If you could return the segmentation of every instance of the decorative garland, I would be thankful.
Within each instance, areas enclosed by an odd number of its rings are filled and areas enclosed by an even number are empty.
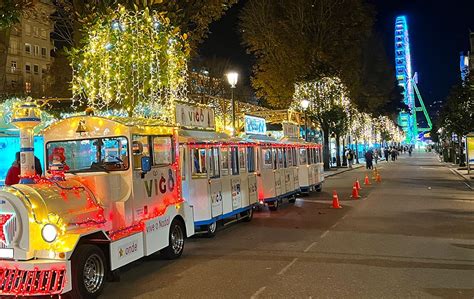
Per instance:
[[[88,106],[99,109],[124,109],[128,115],[159,118],[165,121],[174,121],[174,101],[186,99],[187,60],[189,53],[186,34],[180,35],[179,29],[170,25],[170,20],[160,13],[146,9],[138,11],[131,11],[120,5],[117,10],[111,11],[88,28],[83,49],[75,49],[70,52],[72,60],[73,71],[72,90],[74,97],[74,105],[79,106],[86,102]]]

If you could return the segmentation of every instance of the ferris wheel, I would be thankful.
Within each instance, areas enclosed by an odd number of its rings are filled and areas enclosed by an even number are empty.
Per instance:
[[[405,132],[406,138],[405,142],[409,144],[415,143],[420,132],[428,131],[432,129],[432,124],[417,86],[417,73],[413,74],[409,40],[408,25],[406,16],[400,16],[396,18],[395,27],[395,54],[396,76],[398,83],[403,89],[404,103],[408,106],[408,110],[399,113],[398,122],[399,124]],[[417,112],[423,112],[426,121],[427,127],[418,127]],[[415,94],[421,106],[416,107]]]

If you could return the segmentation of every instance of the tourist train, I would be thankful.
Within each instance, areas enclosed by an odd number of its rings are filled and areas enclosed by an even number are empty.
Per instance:
[[[293,124],[284,124],[285,137],[279,140],[266,135],[265,120],[250,116],[245,117],[245,133],[236,138],[216,131],[214,111],[210,108],[176,104],[176,124],[171,125],[152,119],[92,116],[74,116],[56,122],[43,130],[46,176],[40,177],[35,176],[32,129],[40,122],[38,108],[32,103],[25,103],[14,112],[13,123],[20,129],[21,143],[21,183],[0,189],[0,295],[27,296],[63,294],[72,291],[73,298],[95,298],[102,292],[106,278],[113,277],[117,269],[143,257],[159,252],[169,259],[178,258],[183,252],[185,239],[199,232],[213,237],[219,224],[240,220],[251,221],[255,208],[265,205],[275,211],[284,198],[293,201],[298,193],[321,189],[323,178],[321,167],[321,146],[298,139],[300,128]]]

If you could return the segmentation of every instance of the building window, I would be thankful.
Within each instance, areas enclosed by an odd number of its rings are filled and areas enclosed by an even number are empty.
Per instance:
[[[25,24],[25,34],[27,35],[31,35],[31,25],[27,24]]]
[[[35,75],[38,75],[39,73],[39,66],[38,65],[34,65],[34,66],[33,70]]]
[[[46,58],[47,54],[47,49],[44,47],[42,47],[41,50],[41,56],[44,58]]]
[[[31,65],[29,64],[25,64],[25,72],[27,73],[31,73]]]
[[[36,37],[40,36],[39,35],[39,28],[35,26],[33,26],[33,35]]]
[[[25,92],[27,93],[31,93],[31,86],[32,88],[31,82],[25,82]]]
[[[43,76],[46,75],[47,70],[46,66],[43,66],[42,69],[42,74]]]
[[[39,56],[39,46],[38,45],[34,45],[34,56]]]
[[[27,54],[31,54],[31,44],[27,43],[25,43],[25,51]]]
[[[47,37],[47,33],[45,29],[41,29],[41,33],[40,31],[41,37],[42,39],[46,39]]]
[[[10,43],[10,53],[13,54],[17,54],[18,52],[18,45],[17,41],[13,40],[11,40]]]
[[[12,80],[11,82],[11,86],[12,88],[16,88],[17,84],[17,81],[16,80]]]
[[[17,62],[15,61],[11,61],[11,72],[15,72],[17,68]]]

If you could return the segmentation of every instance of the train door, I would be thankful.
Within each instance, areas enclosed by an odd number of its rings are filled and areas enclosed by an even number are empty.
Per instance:
[[[283,156],[282,151],[280,148],[276,148],[272,151],[274,152],[274,160],[275,186],[275,190],[276,196],[278,196],[282,195],[283,190],[284,186],[282,186],[282,176],[283,176],[281,172],[284,171],[283,166]]]
[[[284,148],[282,149],[283,153],[283,162],[284,172],[285,180],[284,178],[285,184],[285,189],[284,193],[286,194],[291,193],[295,190],[294,187],[293,182],[294,182],[291,163],[292,165],[292,160],[290,150],[290,148]]]
[[[233,177],[232,175],[231,162],[231,152],[230,147],[222,146],[221,149],[221,170],[222,192],[223,214],[227,214],[233,211],[232,204],[232,196],[231,181]]]
[[[190,162],[191,175],[188,184],[189,189],[188,192],[188,200],[194,208],[195,222],[205,222],[212,219],[211,196],[209,196],[210,191],[208,179],[208,166],[207,164],[209,152],[205,144],[191,147],[190,150]]]
[[[258,177],[257,181],[258,185],[258,198],[262,201],[268,199],[273,199],[276,197],[275,174],[276,173],[274,168],[276,167],[275,158],[274,160],[275,154],[274,149],[268,147],[264,147],[259,149],[260,155],[258,166]]]
[[[241,165],[239,162],[239,148],[236,146],[232,146],[230,149],[230,168],[231,174],[230,185],[231,204],[232,202],[231,211],[235,210],[241,207],[242,205],[241,178],[240,180]]]
[[[299,182],[298,165],[297,158],[298,160],[297,153],[297,148],[295,147],[293,147],[289,150],[291,150],[293,175],[294,179],[294,186],[295,190],[299,191],[300,187]]]
[[[257,189],[256,166],[256,148],[253,146],[251,146],[246,148],[247,154],[247,169],[248,173],[247,177],[248,189],[247,203],[248,205],[252,205],[256,203],[258,199],[257,196]]]
[[[299,177],[298,175],[300,187],[300,188],[304,189],[302,191],[308,192],[309,190],[309,171],[308,158],[307,149],[305,146],[301,146],[298,150],[298,169]]]
[[[220,159],[219,148],[215,147],[211,147],[208,151],[208,158],[209,180],[209,191],[211,203],[211,217],[215,218],[223,214],[222,183],[220,173]]]

